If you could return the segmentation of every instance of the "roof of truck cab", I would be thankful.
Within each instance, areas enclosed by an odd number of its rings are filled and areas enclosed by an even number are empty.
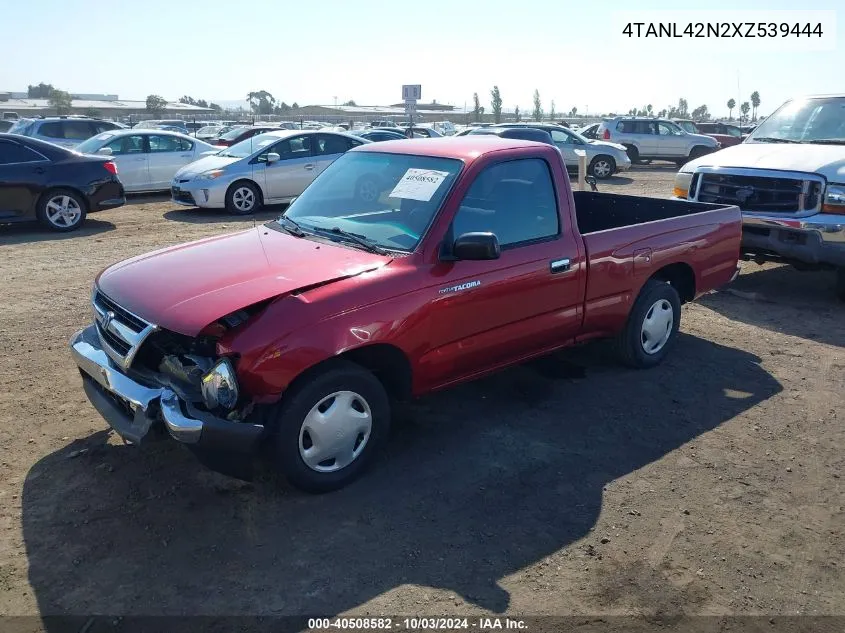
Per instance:
[[[497,151],[525,148],[535,148],[547,150],[552,146],[538,142],[513,139],[504,139],[498,136],[472,135],[468,136],[427,139],[414,139],[392,140],[357,147],[350,151],[359,152],[370,152],[404,154],[457,159],[469,163],[486,154]]]

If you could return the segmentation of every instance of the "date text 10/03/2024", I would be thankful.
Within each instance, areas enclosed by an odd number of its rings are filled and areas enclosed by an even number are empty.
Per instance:
[[[343,618],[309,618],[308,623],[308,631],[357,630],[361,631],[396,630],[424,631],[467,630],[489,631],[500,630],[527,630],[527,625],[524,620],[506,617],[483,617],[471,618],[449,617],[405,617],[399,618],[377,617],[347,617]]]
[[[641,38],[752,38],[823,37],[822,23],[799,23],[753,22],[700,22],[683,24],[674,22],[629,22],[622,28],[622,34],[628,37]]]

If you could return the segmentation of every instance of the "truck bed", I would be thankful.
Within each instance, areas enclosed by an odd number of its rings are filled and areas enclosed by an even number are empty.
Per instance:
[[[584,235],[597,232],[699,213],[710,210],[725,209],[725,205],[692,202],[681,200],[674,200],[606,193],[574,191],[575,210],[579,231]]]
[[[587,256],[587,269],[584,328],[588,335],[607,335],[620,329],[643,283],[654,275],[676,281],[682,300],[690,300],[703,293],[728,283],[735,273],[741,238],[741,213],[739,207],[591,192],[574,192],[577,223],[582,235]]]

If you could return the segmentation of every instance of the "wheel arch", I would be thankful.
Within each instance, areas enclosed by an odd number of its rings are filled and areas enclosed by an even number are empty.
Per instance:
[[[265,198],[263,189],[260,184],[251,178],[247,177],[240,177],[234,181],[227,187],[224,199],[227,199],[235,186],[241,184],[248,184],[256,188],[260,197],[260,204],[264,205],[264,200]]]
[[[48,195],[54,192],[63,190],[72,192],[77,195],[85,206],[85,212],[89,214],[91,205],[87,195],[80,189],[76,186],[66,185],[50,185],[41,192],[41,194],[35,197],[33,211],[37,211],[42,203]]]
[[[653,274],[649,279],[669,283],[677,291],[682,303],[692,301],[696,295],[696,279],[694,270],[688,263],[682,262],[677,262],[662,267]]]

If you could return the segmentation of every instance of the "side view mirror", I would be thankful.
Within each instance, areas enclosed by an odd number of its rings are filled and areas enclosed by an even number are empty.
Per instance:
[[[266,160],[267,164],[269,164],[280,161],[280,157],[279,153],[271,152],[267,154]]]
[[[455,239],[452,249],[452,254],[455,260],[492,260],[500,258],[500,246],[496,235],[490,232],[470,232],[461,235]]]
[[[97,154],[106,156],[110,156],[113,155],[113,151],[111,148],[107,147],[103,147],[98,150],[97,149]]]
[[[595,177],[590,175],[589,175],[585,177],[585,181],[590,187],[592,192],[593,191],[598,191],[597,186],[597,181]]]

